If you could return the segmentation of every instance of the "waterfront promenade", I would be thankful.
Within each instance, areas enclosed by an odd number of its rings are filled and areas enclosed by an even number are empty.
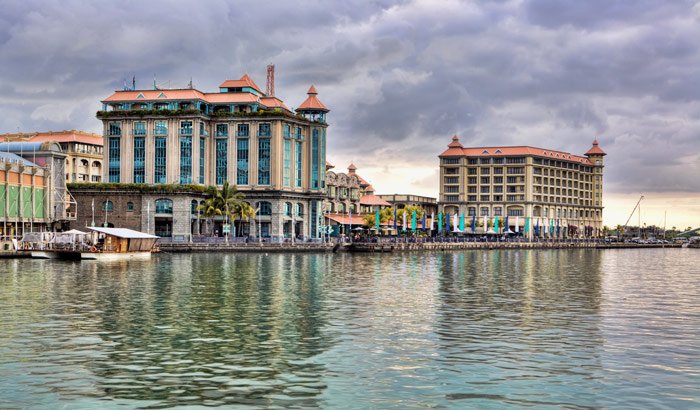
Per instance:
[[[188,242],[166,241],[159,244],[160,250],[164,252],[180,253],[197,252],[343,252],[380,252],[423,251],[440,251],[481,249],[485,250],[498,249],[564,249],[587,248],[609,249],[630,248],[680,248],[681,245],[667,244],[607,243],[601,240],[558,240],[523,241],[515,240],[493,241],[480,241],[473,238],[366,238],[358,241],[296,242],[258,242],[254,241],[208,242]]]

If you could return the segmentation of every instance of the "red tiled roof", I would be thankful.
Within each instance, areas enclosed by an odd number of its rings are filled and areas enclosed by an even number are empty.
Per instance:
[[[598,155],[603,156],[608,155],[598,146],[599,144],[597,139],[595,139],[592,144],[592,146],[585,154],[586,156],[593,155]]]
[[[364,223],[363,216],[359,215],[353,214],[351,220],[347,213],[343,214],[335,214],[325,214],[326,217],[335,222],[343,225],[347,225],[351,223],[351,221],[353,225],[363,225]]]
[[[449,148],[463,148],[462,144],[459,141],[459,139],[457,135],[454,135],[452,138],[452,142],[449,144],[448,145]]]
[[[375,195],[365,195],[360,198],[360,205],[377,206],[391,206],[391,204],[383,199]]]
[[[263,98],[260,98],[260,103],[269,108],[282,108],[288,111],[290,111],[283,102],[279,98],[275,97],[262,97]]]
[[[330,111],[316,96],[318,94],[313,84],[307,92],[308,96],[307,99],[296,109],[297,111],[304,110],[315,110],[327,112]]]
[[[103,146],[103,137],[99,135],[75,130],[67,130],[65,131],[11,134],[6,134],[0,135],[0,141],[6,140],[17,140],[39,142],[44,142],[48,141],[60,143],[63,142],[74,142]]]
[[[218,87],[223,88],[238,88],[249,87],[254,89],[262,93],[261,89],[257,85],[248,75],[249,74],[245,74],[238,80],[226,80]]]
[[[102,102],[121,101],[172,100],[180,100],[203,99],[205,94],[198,90],[194,89],[170,89],[166,90],[139,90],[117,91]],[[140,99],[139,95],[144,95]],[[162,93],[163,97],[159,98]]]
[[[588,158],[571,154],[567,152],[559,151],[527,146],[503,146],[499,147],[473,147],[461,148],[451,147],[439,155],[439,157],[460,156],[533,156],[557,159],[588,164],[590,164]]]
[[[259,102],[260,99],[255,95],[250,93],[208,93],[204,95],[203,100],[212,103],[252,103]]]

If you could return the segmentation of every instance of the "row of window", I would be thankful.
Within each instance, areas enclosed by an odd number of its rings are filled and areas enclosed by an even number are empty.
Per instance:
[[[153,127],[153,135],[167,136],[168,132],[168,121],[155,121]],[[192,135],[193,131],[193,121],[189,120],[184,120],[179,122],[179,135]],[[142,121],[133,122],[133,136],[146,136],[147,133],[146,122]],[[122,136],[122,126],[121,122],[110,122],[108,125],[108,136]],[[259,123],[257,136],[262,137],[271,137],[271,123]],[[229,124],[215,124],[215,133],[216,137],[225,137],[229,136]],[[242,137],[246,137],[250,136],[250,124],[237,124],[236,136]],[[200,136],[209,136],[205,122],[199,122],[199,130]],[[285,124],[284,129],[284,135],[288,138],[292,137],[290,124]],[[296,127],[296,137],[302,140],[302,127]]]

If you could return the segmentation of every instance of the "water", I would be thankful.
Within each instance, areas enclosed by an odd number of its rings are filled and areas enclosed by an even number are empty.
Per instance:
[[[153,260],[105,263],[16,260],[0,260],[0,408],[57,409],[204,407],[249,408],[525,408],[700,408],[700,251],[691,249],[641,250],[524,250],[362,255],[157,255]]]

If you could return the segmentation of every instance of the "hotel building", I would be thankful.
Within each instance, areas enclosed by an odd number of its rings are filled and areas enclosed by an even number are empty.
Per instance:
[[[565,152],[527,146],[483,147],[463,147],[458,137],[454,136],[446,151],[440,153],[440,211],[452,214],[458,213],[479,218],[487,217],[491,220],[498,215],[502,221],[509,215],[510,229],[514,231],[517,216],[520,224],[519,231],[523,231],[526,217],[531,217],[534,228],[536,221],[552,221],[563,228],[559,236],[597,236],[602,230],[603,159],[606,154],[595,139],[591,148],[582,157]]]
[[[66,182],[101,182],[103,170],[103,137],[95,134],[73,130],[66,131],[7,134],[0,135],[0,141],[50,142],[58,143],[63,153],[66,154],[65,173]]]
[[[247,201],[258,210],[256,218],[248,228],[251,236],[279,238],[294,236],[319,237],[323,202],[325,194],[327,107],[318,99],[315,87],[311,86],[305,99],[293,113],[280,99],[263,92],[247,74],[238,79],[223,81],[218,92],[208,93],[192,88],[117,91],[103,101],[103,108],[96,115],[104,124],[105,158],[104,181],[116,183],[222,185],[226,180],[245,194]],[[159,231],[188,234],[195,230],[171,225],[166,214],[153,216],[160,219]],[[154,234],[155,220],[146,224]],[[155,203],[143,206],[157,209]]]
[[[0,142],[0,236],[5,239],[18,238],[29,232],[41,232],[65,227],[68,222],[75,219],[75,215],[68,212],[68,208],[74,203],[66,189],[66,182],[63,176],[66,156],[58,144],[49,142]]]

